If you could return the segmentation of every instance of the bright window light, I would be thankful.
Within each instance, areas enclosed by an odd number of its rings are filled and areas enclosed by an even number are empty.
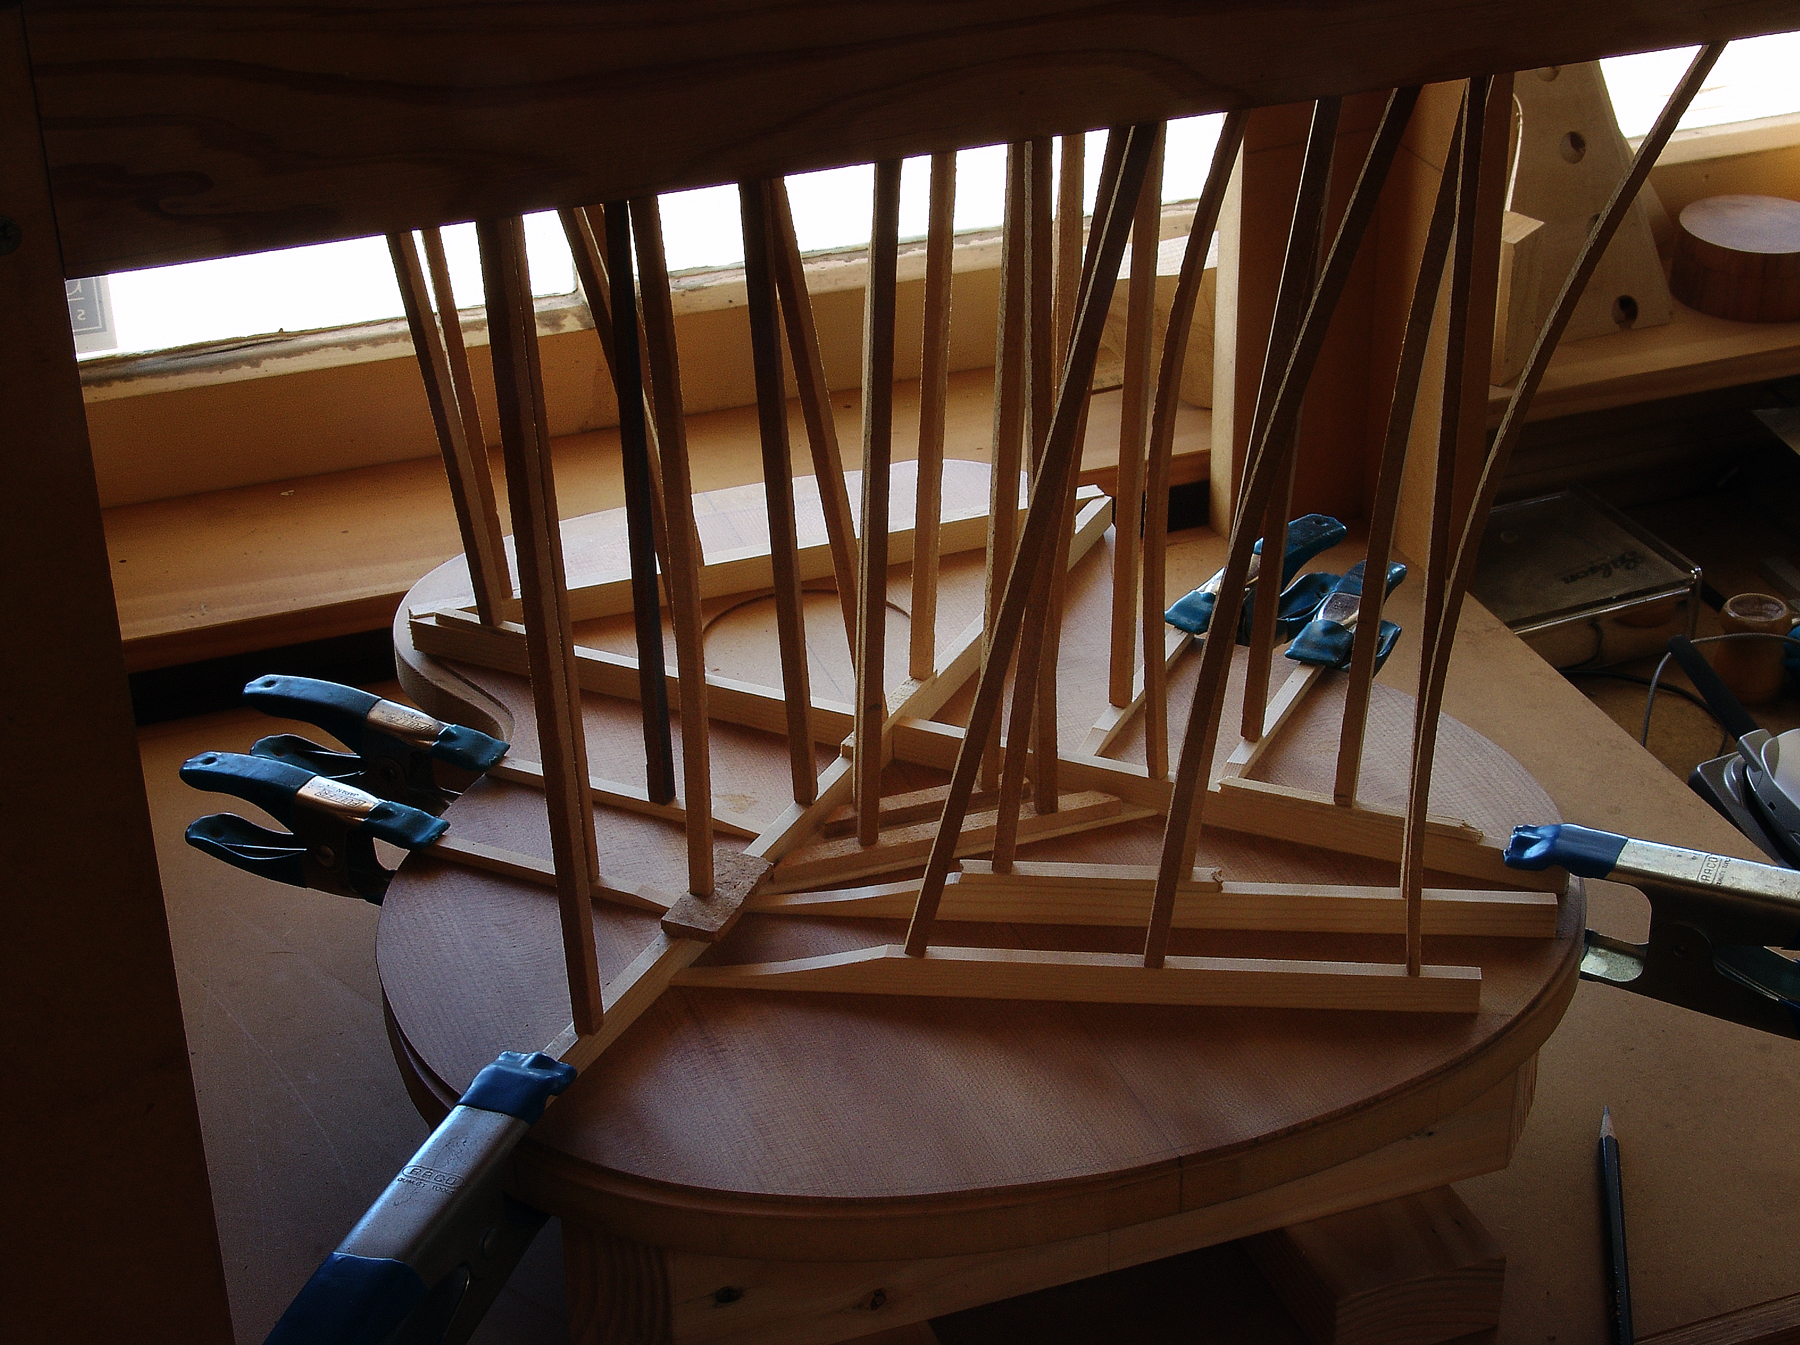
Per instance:
[[[110,277],[110,325],[116,348],[87,354],[139,352],[398,318],[403,310],[384,239],[371,238],[125,273]],[[1800,112],[1800,32],[1730,44],[1681,125],[1694,128]],[[862,165],[792,176],[787,181],[799,244],[804,252],[854,248],[868,243],[874,169]],[[743,261],[737,190],[727,186],[666,194],[660,202],[668,267],[675,272],[735,266]],[[1628,137],[1645,133],[1694,53],[1688,49],[1609,59],[1602,64],[1622,130]],[[1005,204],[1005,147],[993,146],[959,152],[955,223],[958,232],[999,227]],[[1164,201],[1192,200],[1202,188],[1223,118],[1207,116],[1176,120],[1169,124],[1162,194]],[[526,235],[534,295],[566,294],[576,288],[572,261],[554,213],[527,216]],[[465,308],[479,305],[482,290],[472,224],[443,231],[458,301]],[[901,237],[922,238],[927,226],[929,159],[908,159],[902,178]],[[1084,206],[1092,212],[1106,133],[1095,131],[1086,139]]]

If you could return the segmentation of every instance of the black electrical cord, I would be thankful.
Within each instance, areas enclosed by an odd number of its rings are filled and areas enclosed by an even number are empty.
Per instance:
[[[1800,648],[1800,637],[1772,632],[1735,632],[1692,640],[1694,646],[1728,640],[1757,639],[1776,639]],[[1649,683],[1650,688],[1640,734],[1640,743],[1647,746],[1647,738],[1657,690],[1667,688],[1659,688],[1660,680],[1672,655],[1666,653],[1659,661]]]

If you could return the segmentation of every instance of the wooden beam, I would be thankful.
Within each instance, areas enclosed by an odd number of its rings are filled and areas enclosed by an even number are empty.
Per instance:
[[[856,633],[857,540],[854,534],[841,452],[812,307],[785,182],[777,177],[767,183],[772,211],[774,276],[825,523],[831,564],[843,615],[847,642],[854,648]]]
[[[690,813],[683,803],[658,803],[651,800],[642,788],[596,776],[589,776],[590,795],[595,803],[640,815],[654,817],[687,827]],[[494,777],[541,790],[543,786],[543,769],[541,763],[509,754],[487,773]],[[757,833],[735,823],[714,819],[710,824],[716,832],[743,838],[753,838]]]
[[[1454,223],[1457,175],[1451,168],[1461,155],[1462,120],[1460,115],[1452,136],[1422,253],[1399,357],[1369,523],[1364,576],[1385,576],[1392,546],[1415,408]],[[1365,580],[1354,641],[1341,729],[1334,789],[1335,802],[1347,805],[1355,802],[1370,698],[1376,667],[1380,622],[1387,584]]]
[[[1109,135],[1100,223],[1088,251],[1078,317],[1037,488],[1033,492],[1019,550],[1034,559],[1062,553],[1048,544],[1060,534],[1064,516],[1062,487],[1078,465],[1077,432],[1108,305],[1095,297],[1102,289],[1110,299],[1129,230],[1129,202],[1134,202],[1149,163],[1154,136],[1150,127],[1135,127]],[[995,619],[963,746],[957,757],[939,841],[930,854],[918,904],[908,931],[907,950],[916,957],[924,952],[969,797],[974,790],[986,743],[995,736],[1000,698],[1012,650],[1019,637],[1035,576],[1015,565]]]
[[[478,613],[486,625],[499,621],[512,592],[492,482],[461,339],[460,322],[446,272],[439,275],[436,264],[443,256],[437,229],[427,230],[427,252],[436,238],[433,267],[439,310],[435,315],[412,234],[390,234],[388,244],[444,464]],[[453,327],[461,374],[459,378],[447,348]]]
[[[664,548],[668,561],[665,577],[678,666],[677,692],[682,728],[682,759],[689,894],[703,898],[712,894],[714,879],[714,833],[710,765],[710,728],[698,572],[700,545],[693,514],[693,489],[686,434],[673,309],[661,231],[660,211],[656,198],[639,198],[630,205],[641,279],[645,357],[650,376],[651,412],[660,451]]]
[[[1133,955],[948,946],[912,956],[895,944],[787,961],[690,967],[676,975],[673,984],[718,989],[815,992],[1100,1003],[1165,1004],[1472,1014],[1480,1008],[1481,971],[1478,967],[1433,966],[1421,976],[1409,976],[1403,966],[1367,963],[1207,957],[1169,957],[1161,968],[1147,968]]]
[[[1142,927],[1148,914],[1155,878],[1155,866],[1094,864],[1018,860],[1010,873],[999,873],[986,861],[965,857],[955,881],[947,885],[938,918],[963,922]],[[1396,887],[1220,882],[1217,870],[1196,870],[1195,876],[1179,886],[1173,928],[1347,934],[1393,934],[1404,932],[1405,906]],[[1553,938],[1559,909],[1557,896],[1546,892],[1431,888],[1425,893],[1426,931],[1435,936]],[[918,879],[862,888],[758,894],[748,908],[762,914],[863,918],[904,918],[916,899]]]
[[[855,648],[855,728],[854,791],[859,819],[858,836],[864,845],[874,845],[878,837],[883,753],[883,727],[886,716],[885,671],[889,508],[891,475],[898,235],[902,162],[891,159],[876,165],[863,342],[863,408],[860,561]]]
[[[915,544],[911,572],[911,610],[909,642],[909,675],[918,680],[934,672],[944,436],[948,377],[956,160],[955,153],[941,153],[932,157],[927,241],[915,516]]]
[[[1170,306],[1169,321],[1163,344],[1147,448],[1146,505],[1144,528],[1142,602],[1144,664],[1142,702],[1145,708],[1146,757],[1151,776],[1161,779],[1168,773],[1167,668],[1187,642],[1186,638],[1159,663],[1148,655],[1167,634],[1165,622],[1168,506],[1173,439],[1186,354],[1206,258],[1244,136],[1247,114],[1235,111],[1225,118],[1190,230]],[[1110,738],[1100,748],[1089,748],[1097,755],[1110,745]],[[1127,711],[1139,702],[1135,693]]]
[[[1139,589],[1147,438],[1153,393],[1151,368],[1157,264],[1162,210],[1162,152],[1166,126],[1159,136],[1157,152],[1135,211],[1131,244],[1119,440],[1109,644],[1108,704],[1119,708],[1131,701],[1137,662],[1137,632],[1140,618]],[[1152,657],[1153,642],[1145,641],[1145,657]]]
[[[522,219],[515,218],[477,222],[488,308],[490,339],[524,616],[524,639],[540,742],[565,963],[574,1025],[583,1036],[598,1030],[602,1020],[602,994],[594,943],[591,898],[598,871],[580,692],[568,615],[556,491],[537,356],[536,328],[526,261]]]
[[[636,285],[633,279],[631,222],[628,204],[620,200],[604,206],[605,248],[613,330],[613,382],[617,398],[639,690],[638,696],[646,765],[647,792],[654,801],[667,802],[675,797],[675,783],[669,706],[665,679],[661,613],[657,581],[658,558],[656,510],[657,490],[650,459]]]
[[[1313,295],[1271,413],[1251,456],[1232,532],[1232,542],[1210,628],[1224,638],[1207,639],[1181,750],[1160,861],[1157,899],[1146,938],[1145,964],[1157,966],[1164,953],[1175,883],[1192,865],[1198,833],[1202,777],[1209,773],[1251,553],[1252,530],[1265,514],[1279,473],[1280,455],[1270,445],[1282,443],[1297,423],[1303,397],[1364,234],[1375,213],[1380,193],[1419,90],[1398,90],[1390,100]]]
[[[1341,99],[1320,99],[1314,106],[1252,421],[1252,442],[1258,441],[1269,421],[1316,280],[1341,110]],[[1298,435],[1297,416],[1292,427],[1269,443],[1279,460],[1277,482],[1265,507],[1261,521],[1263,567],[1251,626],[1241,719],[1241,737],[1253,741],[1260,735],[1266,703],[1284,565]],[[1234,641],[1236,630],[1225,630],[1223,637]]]
[[[1487,521],[1528,410],[1553,353],[1587,283],[1668,139],[1723,50],[1722,42],[1702,46],[1639,147],[1630,169],[1599,218],[1543,327],[1487,454],[1455,549],[1437,629],[1430,632],[1422,660],[1423,674],[1415,724],[1426,726],[1423,733],[1416,731],[1409,789],[1414,796],[1428,790],[1443,690],[1460,613]],[[1426,863],[1423,820],[1409,812],[1405,857],[1402,862],[1402,885],[1412,882],[1409,874]],[[1416,944],[1409,922],[1408,948]]]
[[[817,782],[808,723],[809,681],[800,580],[786,406],[780,357],[777,304],[773,275],[774,247],[771,192],[766,181],[739,184],[745,251],[745,270],[769,535],[793,797],[804,804],[816,798]]]

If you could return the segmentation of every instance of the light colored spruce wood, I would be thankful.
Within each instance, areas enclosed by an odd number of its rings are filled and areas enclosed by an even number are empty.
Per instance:
[[[1118,708],[1130,703],[1136,671],[1142,517],[1144,506],[1146,444],[1153,391],[1151,380],[1157,255],[1160,239],[1163,146],[1161,139],[1135,213],[1131,243],[1116,496],[1108,692],[1108,703]],[[1145,643],[1146,657],[1151,657],[1152,644]]]
[[[1077,325],[1065,366],[1055,417],[1019,546],[1022,562],[1014,565],[991,634],[962,749],[958,753],[939,837],[929,856],[919,900],[907,935],[907,952],[916,957],[925,951],[936,909],[987,742],[994,736],[1008,663],[1020,633],[1037,566],[1067,552],[1056,544],[1064,516],[1064,493],[1077,465],[1077,433],[1108,304],[1095,298],[1098,290],[1109,300],[1122,258],[1130,221],[1130,206],[1141,189],[1155,138],[1149,126],[1110,133],[1100,199],[1102,219],[1085,259]]]
[[[768,891],[783,892],[838,885],[849,881],[914,867],[940,844],[944,829],[936,820],[884,830],[875,845],[865,845],[856,837],[823,841],[789,851],[769,880]],[[1115,797],[1093,790],[1066,794],[1056,812],[1040,815],[1034,812],[1017,820],[1018,835],[1026,843],[1127,823],[1156,815],[1150,808],[1125,804]],[[997,815],[996,811],[966,812],[956,833],[947,839],[955,857],[990,852],[994,843]]]
[[[1487,454],[1454,552],[1437,627],[1427,632],[1409,787],[1415,799],[1429,790],[1439,717],[1453,640],[1483,532],[1529,407],[1586,284],[1673,131],[1723,50],[1724,43],[1714,42],[1701,47],[1637,151],[1630,168],[1598,218],[1535,343]],[[1426,865],[1424,826],[1417,809],[1409,810],[1402,868],[1402,889],[1410,891],[1411,874]],[[1416,943],[1409,916],[1408,950]]]
[[[1510,126],[1510,83],[1477,76],[1467,83],[1456,173],[1455,223],[1451,255],[1439,415],[1425,574],[1422,630],[1427,649],[1436,641],[1442,626],[1451,560],[1450,548],[1458,511],[1460,463],[1476,448],[1482,424],[1470,400],[1478,360],[1483,370],[1491,360],[1493,290],[1484,303],[1477,277],[1497,276],[1499,241],[1497,195],[1507,148],[1501,128]],[[1423,955],[1418,910],[1423,882],[1423,858],[1410,827],[1401,855],[1401,887],[1410,907],[1404,954],[1409,968],[1418,966]],[[1423,816],[1429,804],[1429,764],[1419,785],[1419,776],[1409,778],[1408,811]],[[1422,714],[1431,665],[1429,657],[1421,659],[1415,714]],[[1424,728],[1427,763],[1435,752],[1436,721]],[[1486,228],[1485,209],[1495,211],[1494,228]],[[1415,738],[1421,730],[1415,719]]]
[[[1318,683],[1327,670],[1323,665],[1295,664],[1274,695],[1264,704],[1262,721],[1255,738],[1244,736],[1215,774],[1214,779],[1248,775],[1291,717],[1309,691]]]
[[[772,261],[792,365],[826,525],[829,549],[848,641],[854,647],[856,636],[856,577],[858,573],[857,540],[854,534],[842,459],[805,272],[784,179],[768,181],[774,242]],[[948,305],[948,242],[945,243],[945,313]],[[940,450],[942,407],[939,403]]]
[[[1341,99],[1329,98],[1314,106],[1252,423],[1253,443],[1267,423],[1315,282],[1342,105]],[[1292,430],[1271,443],[1280,460],[1277,483],[1265,508],[1261,529],[1265,582],[1260,584],[1251,627],[1240,732],[1243,738],[1254,741],[1262,732],[1282,580],[1281,558],[1285,552],[1298,438],[1298,420]],[[1237,638],[1234,629],[1221,632],[1226,640]]]
[[[930,676],[935,670],[937,591],[943,457],[948,376],[956,161],[954,152],[932,155],[928,220],[919,429],[909,645],[909,676],[919,680]]]
[[[572,1021],[580,1035],[594,1034],[602,1024],[602,994],[594,942],[591,900],[598,871],[583,722],[567,605],[556,492],[536,355],[536,331],[521,218],[477,222],[488,308],[490,339],[524,616],[524,638],[537,717]]]
[[[1000,768],[992,861],[1004,870],[1010,865],[1017,846],[1028,759],[1033,760],[1035,810],[1042,816],[1057,808],[1055,758],[1058,750],[1055,670],[1059,641],[1058,566],[1043,567],[1031,604],[1043,617],[1023,627],[1015,669],[1010,710]],[[1041,473],[1053,409],[1056,337],[1054,304],[1053,143],[1044,137],[1025,146],[1024,349],[1027,389],[1027,478],[1034,491]]]
[[[991,657],[993,631],[1015,555],[1017,535],[1016,514],[1007,507],[1015,497],[1023,461],[1028,303],[1027,248],[1029,213],[1028,145],[1012,144],[1007,150],[999,315],[994,375],[993,427],[985,613],[989,636],[984,659]],[[1000,763],[997,724],[995,741],[983,745],[982,784],[989,789],[997,786]]]
[[[1027,309],[1027,355],[1029,370],[1029,462],[1033,483],[1042,463],[1043,451],[1053,418],[1056,380],[1061,369],[1055,293],[1058,237],[1054,215],[1055,144],[1050,137],[1032,140],[1027,163],[1029,206],[1026,253],[1029,278]],[[1052,812],[1058,804],[1058,669],[1066,570],[1051,566],[1043,627],[1036,650],[1021,649],[1019,674],[1035,692],[1035,703],[1026,710],[1019,732],[1029,723],[1035,762],[1033,792],[1038,813]],[[1010,842],[1006,828],[1001,835]],[[1085,442],[1085,427],[1079,437]]]
[[[932,820],[940,813],[948,788],[940,785],[902,793],[886,795],[882,798],[879,819],[883,829]],[[833,839],[856,834],[857,818],[853,808],[835,814],[818,829],[818,836],[823,839]],[[978,794],[972,798],[971,806],[977,808],[993,807],[995,796]]]
[[[861,843],[873,846],[878,838],[883,754],[883,725],[886,717],[885,670],[889,508],[891,475],[898,230],[902,165],[899,159],[876,164],[863,345],[863,407],[860,562],[855,650],[855,730],[854,787]]]
[[[544,1051],[581,1071],[589,1067],[660,997],[683,968],[687,967],[710,946],[704,941],[674,937],[659,931],[638,957],[605,985],[605,1018],[593,1031],[581,1032],[572,1024],[545,1046]]]
[[[435,318],[412,234],[390,234],[388,243],[445,467],[477,609],[484,623],[498,621],[512,592],[490,472],[461,342],[460,322],[446,274],[439,276],[435,262],[442,257],[441,238],[437,243],[433,269],[439,312]],[[453,362],[447,350],[452,328],[460,361]],[[428,248],[439,231],[427,230]]]
[[[589,778],[590,795],[595,803],[644,816],[656,817],[688,827],[691,815],[684,802],[664,804],[653,802],[642,788],[596,776]],[[539,789],[543,788],[543,769],[541,763],[509,754],[487,773],[493,777]],[[714,817],[708,823],[715,832],[745,839],[753,838],[757,833],[736,823]]]
[[[701,894],[689,891],[676,899],[660,922],[664,932],[672,937],[716,943],[725,937],[741,915],[744,903],[773,866],[767,859],[720,847],[709,867],[709,878],[717,878],[710,892]]]
[[[1364,576],[1384,576],[1389,563],[1415,408],[1454,223],[1457,175],[1451,168],[1460,158],[1461,117],[1453,132],[1421,256],[1399,357],[1381,456],[1377,468],[1376,493],[1369,520]],[[1386,588],[1386,583],[1365,581],[1357,619],[1338,753],[1333,799],[1343,805],[1355,803]]]
[[[1082,743],[1081,752],[1090,755],[1105,755],[1141,712],[1146,713],[1146,734],[1149,729],[1146,670],[1141,665],[1133,681],[1132,698],[1122,707],[1107,706],[1101,711]],[[1165,688],[1168,670],[1191,646],[1195,637],[1165,624],[1159,603],[1155,612],[1150,613],[1151,601],[1145,597],[1146,617],[1145,628],[1154,641],[1160,639],[1163,645],[1161,683]],[[1166,776],[1166,702],[1158,707],[1164,722],[1164,740],[1160,772]],[[1147,738],[1147,758],[1155,759],[1154,744]]]
[[[1183,370],[1206,258],[1242,142],[1249,114],[1235,111],[1226,116],[1190,230],[1170,306],[1169,320],[1163,343],[1147,447],[1146,496],[1143,551],[1142,616],[1145,655],[1142,700],[1144,706],[1147,762],[1151,776],[1164,779],[1168,771],[1167,669],[1186,641],[1159,661],[1148,655],[1167,634],[1165,623],[1168,510],[1173,439]],[[1140,700],[1135,694],[1126,712]]]
[[[558,872],[553,861],[452,832],[447,834],[430,848],[432,858],[554,889],[558,888]],[[626,908],[661,915],[675,904],[677,897],[649,883],[635,882],[602,872],[592,883],[591,892],[594,897]]]
[[[1141,927],[1147,918],[1155,880],[1155,866],[1016,860],[1010,872],[998,872],[991,862],[965,857],[955,881],[947,885],[938,918],[964,922]],[[1404,931],[1405,909],[1397,888],[1221,881],[1218,870],[1201,870],[1178,887],[1173,928],[1395,935]],[[1426,932],[1432,935],[1537,939],[1553,937],[1559,908],[1556,896],[1546,892],[1427,888],[1425,907]],[[760,914],[853,918],[904,918],[916,898],[918,879],[860,888],[758,894],[747,907]]]
[[[672,304],[657,199],[653,197],[634,199],[630,208],[641,279],[645,361],[649,375],[651,416],[660,450],[665,550],[668,560],[665,580],[675,641],[678,677],[676,688],[682,728],[682,763],[688,862],[688,893],[701,898],[712,895],[715,874],[709,726],[703,633],[700,623],[699,540],[693,516],[693,495]]]
[[[1057,254],[1054,299],[1056,354],[1059,365],[1065,362],[1076,318],[1085,231],[1084,204],[1086,134],[1074,133],[1059,138],[1059,168],[1056,215]]]
[[[777,299],[773,275],[776,245],[772,216],[772,194],[766,181],[739,184],[745,253],[745,272],[773,576],[794,801],[809,804],[817,797],[817,773],[813,760],[808,715],[810,684],[800,587],[791,462],[779,343]]]
[[[632,596],[647,793],[658,802],[672,801],[676,790],[659,595],[656,502],[658,491],[650,456],[636,287],[631,255],[632,232],[628,205],[621,201],[604,206],[604,236],[613,330],[613,381],[617,397]]]
[[[1131,954],[1059,952],[997,948],[935,947],[911,956],[899,945],[882,946],[773,963],[714,964],[677,973],[674,984],[719,989],[826,992],[1099,1003],[1168,1004],[1474,1014],[1480,1007],[1481,971],[1476,967],[1435,966],[1414,977],[1399,965],[1244,958],[1170,957],[1158,968],[1147,968]]]
[[[1233,526],[1231,547],[1210,628],[1223,638],[1205,641],[1192,706],[1182,743],[1159,866],[1157,896],[1145,944],[1146,965],[1157,966],[1165,954],[1175,884],[1193,865],[1204,779],[1210,770],[1233,643],[1250,561],[1253,529],[1265,514],[1279,473],[1280,455],[1269,447],[1285,442],[1297,422],[1306,386],[1367,226],[1373,218],[1381,190],[1418,96],[1418,89],[1398,90],[1390,99],[1302,323],[1287,369],[1249,463]]]

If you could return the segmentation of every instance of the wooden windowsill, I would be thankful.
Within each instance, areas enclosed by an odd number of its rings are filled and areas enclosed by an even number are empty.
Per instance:
[[[134,672],[380,628],[390,621],[403,595],[419,577],[461,550],[442,465],[434,456],[108,509],[104,516],[127,667]],[[688,422],[695,490],[704,491],[761,480],[755,407],[692,415]],[[601,430],[555,440],[559,503],[565,517],[621,506],[622,499],[617,431]],[[952,374],[947,409],[946,456],[986,461],[991,433],[992,371]],[[1119,397],[1116,389],[1093,397],[1081,481],[1111,490],[1116,479]],[[1208,478],[1211,412],[1183,405],[1178,418],[1171,483],[1180,485]],[[896,386],[895,459],[916,456],[917,382]],[[861,394],[854,390],[832,397],[847,468],[856,466]],[[795,472],[808,473],[804,425],[796,403],[789,405]],[[497,452],[493,456],[495,483],[505,509],[504,481]]]

